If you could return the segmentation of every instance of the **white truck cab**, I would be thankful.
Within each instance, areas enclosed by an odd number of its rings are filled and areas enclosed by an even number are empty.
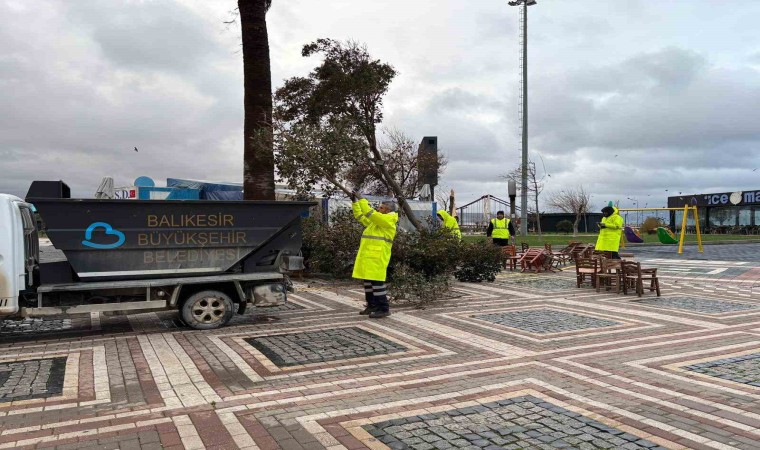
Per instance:
[[[19,198],[8,194],[0,194],[0,316],[12,315],[19,312],[19,298],[22,292],[33,285],[34,269],[38,266],[39,258],[39,246],[33,211],[33,207]]]

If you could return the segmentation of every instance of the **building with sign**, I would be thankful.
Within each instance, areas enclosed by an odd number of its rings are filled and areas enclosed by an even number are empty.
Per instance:
[[[708,233],[727,233],[758,234],[760,230],[760,189],[750,191],[742,191],[706,194],[683,195],[668,197],[668,207],[675,208],[683,207],[684,205],[697,206],[702,231]],[[675,229],[680,227],[683,213],[675,210],[671,215],[671,228]],[[687,227],[695,227],[693,219],[690,214],[687,218]]]

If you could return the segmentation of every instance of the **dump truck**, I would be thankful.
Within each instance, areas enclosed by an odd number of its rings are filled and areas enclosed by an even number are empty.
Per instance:
[[[287,300],[287,279],[280,268],[290,260],[297,260],[301,245],[301,219],[315,203],[288,201],[240,201],[71,199],[68,185],[59,181],[34,181],[25,199],[0,193],[0,316],[45,314],[156,309],[177,309],[183,322],[194,329],[213,329],[224,325],[237,313],[243,313],[248,306],[260,307],[281,305]],[[52,245],[40,247],[40,223],[44,223],[46,237]]]

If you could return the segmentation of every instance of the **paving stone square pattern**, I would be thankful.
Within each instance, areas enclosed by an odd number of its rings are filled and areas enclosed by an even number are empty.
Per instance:
[[[575,287],[574,270],[537,274],[501,273],[494,283],[460,283],[452,280],[453,294],[420,309],[396,304],[392,316],[377,321],[358,314],[364,308],[363,295],[356,283],[312,278],[297,283],[304,295],[282,309],[249,309],[223,329],[192,331],[179,322],[177,311],[100,313],[0,321],[0,449],[212,449],[312,450],[402,448],[425,450],[464,449],[574,448],[760,449],[760,373],[760,243],[706,247],[704,254],[677,255],[676,246],[633,247],[637,259],[664,270],[661,298],[627,296]],[[648,258],[638,251],[658,250]]]
[[[678,296],[669,296],[671,297],[649,298],[640,300],[639,303],[656,306],[686,310],[700,313],[713,314],[717,314],[731,312],[736,312],[760,309],[760,304],[744,303],[723,301],[705,298]]]
[[[249,338],[244,340],[258,350],[279,367],[284,367],[388,354],[406,351],[403,346],[357,327],[349,327],[306,332]]]
[[[429,450],[434,449],[488,449],[568,448],[583,449],[614,448],[636,449],[663,448],[653,443],[532,396],[525,396],[432,414],[402,418],[363,426],[370,434],[394,450],[409,449]]]
[[[619,322],[557,310],[545,309],[534,310],[514,311],[472,316],[477,319],[533,333],[545,334],[565,332],[621,325]]]
[[[685,369],[696,372],[744,384],[760,387],[760,353],[753,354],[696,364],[684,367]]]
[[[67,318],[25,318],[23,319],[13,319],[0,321],[0,335],[50,332],[68,330],[72,328],[72,320]]]
[[[13,362],[0,362],[0,402],[23,400],[38,398],[45,398],[60,394],[63,390],[66,362],[67,357],[58,357],[54,358],[28,360]]]

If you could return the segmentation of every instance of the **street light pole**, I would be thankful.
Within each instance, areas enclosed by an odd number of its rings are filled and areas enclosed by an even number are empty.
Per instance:
[[[528,103],[527,86],[528,82],[527,71],[527,16],[528,6],[535,5],[536,0],[516,0],[507,2],[511,6],[519,6],[523,7],[522,22],[522,100],[521,104],[522,110],[522,154],[521,177],[521,213],[520,236],[527,236],[528,222],[528,115]]]

